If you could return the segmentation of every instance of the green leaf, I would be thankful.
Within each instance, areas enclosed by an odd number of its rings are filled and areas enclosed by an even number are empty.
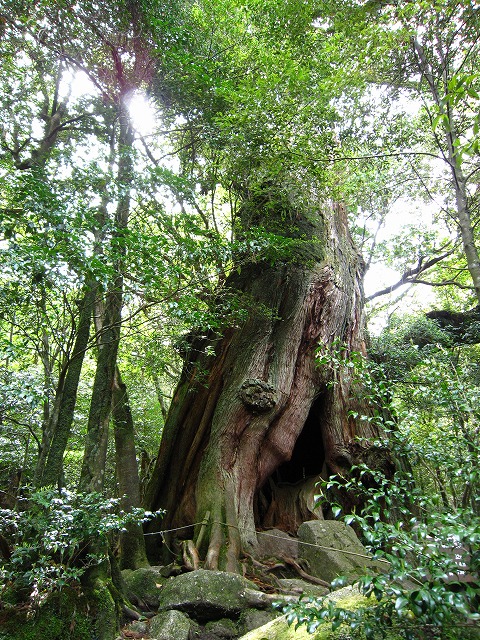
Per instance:
[[[409,605],[409,601],[405,596],[400,596],[396,598],[395,603],[395,608],[400,614],[404,608],[405,609]]]
[[[342,623],[342,620],[340,619],[336,619],[332,621],[332,630],[334,631],[339,628]]]
[[[337,518],[341,513],[342,509],[339,505],[336,505],[332,506],[332,512],[335,518]]]

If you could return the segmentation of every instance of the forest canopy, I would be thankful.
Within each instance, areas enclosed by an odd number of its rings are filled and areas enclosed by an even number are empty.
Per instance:
[[[275,527],[293,536],[305,520],[342,518],[354,527],[370,553],[391,563],[392,571],[359,582],[380,604],[367,619],[291,605],[290,616],[315,631],[321,618],[376,636],[385,620],[406,638],[445,628],[471,631],[478,622],[480,514],[479,472],[480,262],[478,248],[480,141],[480,9],[474,1],[447,0],[398,2],[367,0],[147,0],[97,1],[3,0],[0,4],[0,257],[0,639],[3,607],[38,609],[63,587],[82,588],[93,603],[100,588],[109,593],[110,631],[95,630],[103,640],[116,632],[126,600],[115,574],[162,562],[177,544],[194,548],[195,566],[241,573],[258,548],[257,531]],[[454,597],[447,577],[457,570],[440,551],[460,547],[468,560]],[[162,546],[158,531],[181,530]]]

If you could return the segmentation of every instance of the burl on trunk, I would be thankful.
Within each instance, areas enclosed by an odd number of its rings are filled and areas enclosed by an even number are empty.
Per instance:
[[[316,367],[315,353],[319,344],[330,345],[336,339],[345,343],[350,350],[363,351],[362,259],[355,248],[348,231],[346,215],[342,205],[295,219],[294,247],[289,258],[275,263],[252,263],[230,278],[230,286],[241,292],[250,304],[250,315],[241,325],[227,329],[220,335],[191,340],[180,382],[175,393],[165,427],[156,466],[147,490],[146,503],[148,508],[167,510],[160,528],[169,529],[201,522],[209,511],[208,526],[199,552],[207,568],[235,571],[242,551],[255,552],[257,528],[275,526],[294,533],[302,521],[322,516],[313,501],[315,482],[321,475],[346,471],[352,463],[352,443],[355,436],[369,437],[377,434],[360,432],[350,416],[350,380],[340,379],[330,386],[332,371]],[[193,529],[178,532],[191,538]]]

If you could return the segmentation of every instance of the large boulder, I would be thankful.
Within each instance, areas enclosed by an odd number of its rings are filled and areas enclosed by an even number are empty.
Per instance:
[[[308,563],[309,573],[328,582],[341,575],[353,577],[362,572],[365,567],[375,566],[374,562],[369,559],[369,555],[365,548],[358,539],[353,529],[349,526],[339,521],[320,520],[314,520],[303,523],[298,529],[299,547],[299,557]]]
[[[278,617],[278,612],[271,610],[260,610],[252,608],[246,610],[241,613],[238,623],[239,628],[242,634],[244,634],[248,632],[264,625]]]
[[[126,625],[122,630],[122,633],[127,637],[139,637],[145,636],[145,637],[149,636],[149,620],[134,620]]]
[[[230,619],[226,618],[206,623],[205,630],[209,632],[220,640],[231,640],[239,636],[237,625]]]
[[[174,609],[186,613],[201,622],[223,618],[237,618],[241,611],[252,606],[252,596],[261,595],[255,585],[237,574],[199,569],[176,577],[170,578],[160,593],[159,610],[165,611]]]
[[[320,597],[329,593],[329,588],[319,585],[310,583],[305,580],[297,578],[281,578],[277,580],[285,593],[299,596],[303,595],[307,597]]]

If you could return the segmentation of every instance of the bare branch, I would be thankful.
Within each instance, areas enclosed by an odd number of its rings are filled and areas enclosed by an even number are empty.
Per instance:
[[[421,283],[417,277],[419,274],[423,273],[452,254],[454,250],[451,250],[433,258],[423,263],[423,257],[420,258],[417,266],[411,268],[406,270],[398,281],[392,285],[374,293],[366,298],[367,303],[377,297],[391,293],[403,285],[410,284]],[[430,284],[432,283],[422,282],[424,284]]]

